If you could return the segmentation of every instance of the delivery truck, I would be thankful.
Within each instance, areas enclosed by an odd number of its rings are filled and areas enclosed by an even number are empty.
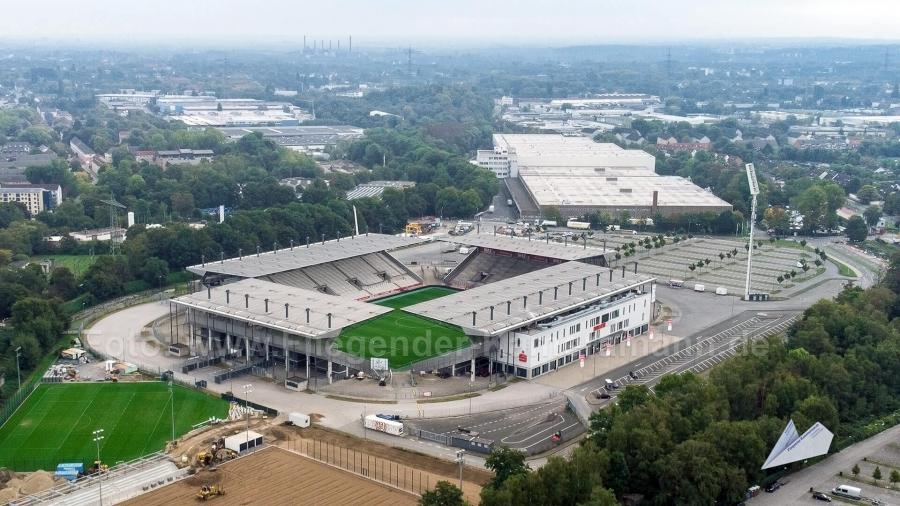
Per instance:
[[[369,415],[364,418],[364,428],[378,431],[397,436],[404,436],[404,427],[403,423],[398,421],[386,419],[374,414],[373,415]]]

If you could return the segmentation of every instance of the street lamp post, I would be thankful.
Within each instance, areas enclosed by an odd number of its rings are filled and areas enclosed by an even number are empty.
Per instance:
[[[16,358],[17,374],[17,380],[18,384],[17,388],[21,390],[21,385],[20,364],[21,346],[20,346],[15,349]]]
[[[175,428],[174,405],[174,393],[172,389],[172,384],[170,380],[169,385],[170,400],[171,408],[171,418],[172,440],[174,445],[176,437],[175,434]]]
[[[464,461],[465,450],[456,450],[456,461],[459,465],[459,487],[462,491],[463,483],[463,468],[465,460]]]
[[[249,450],[249,437],[250,423],[249,400],[249,395],[253,390],[253,384],[246,384],[242,386],[245,396],[245,408],[247,420],[247,428],[245,433],[246,439],[246,449]]]
[[[102,472],[102,465],[100,457],[100,443],[104,438],[103,433],[105,429],[98,429],[92,432],[93,440],[96,445],[97,455],[97,459],[96,463],[97,469],[98,474]],[[102,497],[102,475],[98,476],[99,494],[99,504],[102,506],[103,502]]]

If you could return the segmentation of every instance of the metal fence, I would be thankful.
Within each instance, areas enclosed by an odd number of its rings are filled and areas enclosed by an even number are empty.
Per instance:
[[[188,359],[183,363],[181,371],[184,375],[194,370],[215,365],[223,361],[223,356],[218,356],[216,357],[196,357]]]
[[[271,366],[270,362],[265,360],[259,360],[248,364],[241,364],[215,374],[213,377],[213,381],[218,384],[237,377],[251,374],[255,368],[266,368]]]
[[[47,503],[48,502],[58,503],[60,499],[68,495],[96,485],[100,481],[107,483],[119,478],[136,473],[151,466],[155,466],[167,461],[168,457],[160,452],[156,452],[127,462],[122,462],[110,467],[107,472],[81,477],[74,481],[61,483],[49,489],[19,499],[14,502],[18,506],[22,506]],[[56,464],[60,462],[82,462],[80,458],[65,460],[54,459],[51,467],[39,467],[33,469],[46,469],[51,470],[56,468]]]
[[[425,430],[424,429],[412,428],[410,434],[421,439],[423,439],[439,443],[447,446],[451,446],[452,442],[451,436],[445,434],[437,433]]]
[[[358,476],[416,495],[421,495],[426,491],[430,490],[437,481],[443,480],[453,482],[453,478],[440,478],[412,467],[355,450],[316,440],[299,440],[280,443],[282,448],[334,467],[350,472]]]
[[[14,393],[12,396],[8,398],[0,409],[0,427],[9,419],[31,394],[41,382],[41,378],[36,378]]]
[[[269,416],[274,417],[278,415],[279,411],[264,405],[253,402],[249,402],[229,392],[221,393],[221,398],[229,402],[233,402],[242,405],[246,405],[259,411],[263,411]]]

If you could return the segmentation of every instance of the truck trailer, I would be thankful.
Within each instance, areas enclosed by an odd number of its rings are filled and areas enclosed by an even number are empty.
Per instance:
[[[566,226],[571,229],[586,230],[590,229],[590,223],[573,220],[568,220]]]
[[[374,415],[369,415],[364,418],[364,428],[378,431],[397,436],[404,436],[404,425],[402,422],[386,419],[373,414]]]

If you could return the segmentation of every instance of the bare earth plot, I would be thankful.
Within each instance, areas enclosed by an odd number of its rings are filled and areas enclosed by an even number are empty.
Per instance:
[[[261,504],[266,505],[301,505],[342,506],[360,504],[371,506],[404,506],[417,504],[417,498],[371,481],[275,447],[269,447],[248,456],[222,465],[215,471],[202,473],[123,503],[129,506],[164,506],[197,504],[196,494],[203,484],[219,484],[225,491],[225,495],[210,499],[218,506]]]

